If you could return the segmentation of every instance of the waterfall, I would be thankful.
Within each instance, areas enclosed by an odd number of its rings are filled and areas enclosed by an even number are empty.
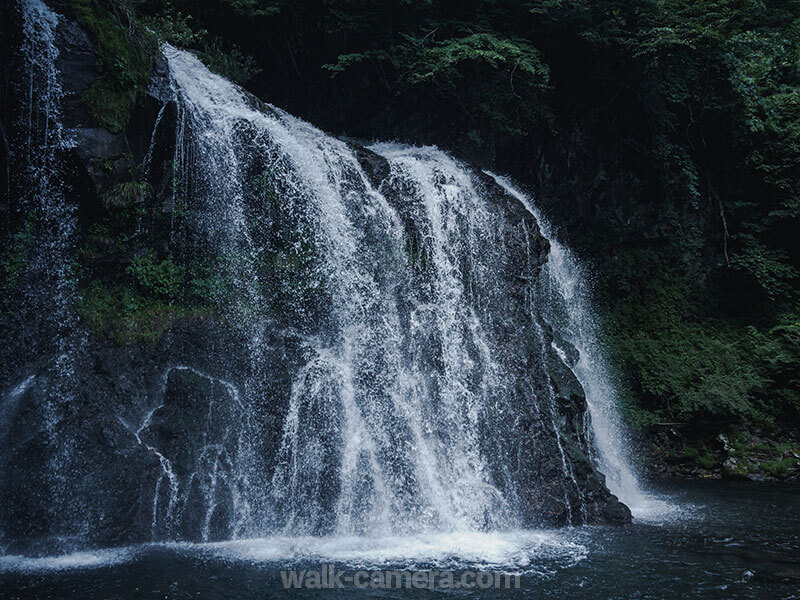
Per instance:
[[[247,217],[247,175],[259,161],[267,168],[283,211],[294,213],[295,238],[289,254],[312,253],[303,282],[330,303],[322,328],[303,321],[294,323],[304,357],[293,379],[270,494],[281,530],[294,533],[392,532],[409,529],[472,529],[512,525],[512,510],[505,494],[496,486],[480,448],[480,414],[502,392],[503,374],[492,359],[490,345],[464,279],[481,277],[488,267],[478,259],[480,233],[489,241],[497,224],[466,169],[441,152],[400,147],[375,147],[390,160],[390,187],[401,187],[415,204],[411,218],[419,234],[420,251],[430,263],[420,267],[410,252],[402,217],[387,197],[393,191],[376,189],[350,146],[273,107],[259,108],[233,84],[209,72],[193,55],[167,46],[165,51],[178,98],[185,108],[192,137],[193,175],[213,174],[204,194],[208,214],[221,235],[222,254],[247,253],[250,272],[239,274],[235,266],[236,288],[259,311],[272,301],[263,294],[257,257],[273,252],[274,234]],[[249,331],[254,362],[259,360],[260,328]],[[243,149],[237,138],[244,132],[250,143]]]
[[[54,457],[45,464],[23,457],[24,448],[37,448],[35,435],[23,440],[0,474],[11,474],[6,515],[30,512],[21,475],[26,468],[54,476],[51,522],[26,535],[102,544],[136,541],[217,541],[268,537],[275,540],[332,539],[407,540],[417,535],[451,543],[460,536],[495,544],[497,532],[614,521],[604,510],[615,502],[588,456],[594,453],[613,490],[624,496],[635,482],[621,449],[622,431],[608,416],[609,394],[583,292],[575,291],[576,270],[541,218],[512,199],[525,199],[503,180],[497,181],[436,148],[382,142],[364,146],[338,139],[256,98],[204,66],[194,55],[165,44],[166,81],[140,171],[159,192],[137,230],[135,244],[145,244],[146,219],[159,220],[159,250],[187,270],[205,269],[204,314],[172,324],[155,346],[122,347],[86,337],[72,311],[78,297],[68,265],[76,258],[76,198],[60,171],[61,156],[71,145],[61,125],[55,33],[60,19],[38,0],[22,2],[27,42],[22,54],[31,61],[31,167],[38,186],[22,202],[53,227],[36,233],[43,249],[30,264],[52,292],[45,306],[39,293],[30,327],[57,345],[36,352],[57,358],[54,371],[27,360],[4,396],[3,407],[29,406],[28,416],[2,413],[0,429],[41,426],[48,434]],[[573,365],[566,342],[578,348],[582,359]],[[585,388],[594,434],[587,431]],[[528,533],[513,539],[536,545]]]
[[[60,17],[39,0],[27,0],[22,3],[23,33],[22,54],[27,77],[24,122],[24,144],[22,150],[26,166],[22,195],[17,212],[24,216],[25,225],[36,231],[36,245],[31,248],[23,285],[31,307],[32,329],[48,331],[52,338],[43,343],[55,342],[58,347],[54,354],[54,371],[51,375],[61,388],[53,396],[68,394],[75,356],[75,319],[72,309],[75,296],[75,274],[71,272],[74,255],[74,236],[76,225],[76,205],[69,200],[63,182],[61,156],[71,143],[61,121],[61,105],[63,94],[56,62],[59,52],[55,42],[55,33]],[[52,353],[52,349],[37,348],[39,352]]]
[[[23,74],[18,89],[20,104],[15,133],[11,142],[16,178],[11,181],[12,198],[9,215],[15,229],[13,251],[22,257],[11,298],[17,308],[16,316],[24,325],[24,330],[8,341],[13,361],[23,367],[15,374],[21,382],[10,391],[0,409],[0,441],[5,441],[15,417],[22,411],[31,393],[40,397],[44,425],[40,442],[48,464],[47,472],[39,475],[46,481],[44,493],[48,500],[47,518],[55,523],[70,513],[72,522],[80,521],[81,508],[69,492],[69,473],[75,441],[60,434],[61,423],[67,416],[78,386],[76,367],[85,336],[78,326],[74,305],[76,300],[75,239],[77,224],[77,205],[64,181],[64,155],[72,147],[72,140],[62,121],[62,102],[64,98],[57,62],[60,53],[56,40],[56,30],[62,18],[40,0],[26,0],[20,3],[22,30],[20,70]]]
[[[296,534],[482,530],[512,527],[521,522],[520,479],[504,458],[521,430],[515,404],[530,412],[543,398],[550,416],[538,422],[550,432],[541,443],[557,448],[566,480],[560,483],[567,523],[585,521],[582,493],[572,474],[571,460],[563,446],[553,384],[546,375],[527,398],[520,396],[521,381],[530,376],[509,355],[504,324],[518,308],[508,298],[529,302],[532,263],[515,265],[513,245],[522,247],[531,232],[538,237],[535,222],[499,209],[497,195],[480,176],[438,149],[378,143],[366,150],[387,169],[380,181],[372,179],[355,148],[271,106],[259,104],[232,83],[208,71],[192,54],[168,46],[164,49],[179,109],[176,155],[197,215],[194,238],[213,230],[212,250],[222,257],[237,293],[223,308],[246,329],[253,380],[247,384],[244,403],[257,404],[266,329],[282,328],[297,341],[299,355],[269,483],[270,493],[249,503],[262,504],[279,531]],[[283,275],[263,264],[293,264],[287,275],[292,279],[291,320],[275,316],[275,306],[284,303],[270,292],[269,278]],[[552,353],[533,313],[529,314],[526,336],[536,336],[542,365]],[[263,474],[264,465],[250,459],[249,466]]]
[[[583,266],[570,249],[559,241],[555,230],[532,201],[507,178],[489,173],[510,195],[517,199],[535,218],[542,233],[550,242],[550,252],[548,260],[542,271],[537,288],[540,298],[546,299],[541,305],[544,319],[559,332],[563,339],[578,350],[579,356],[573,369],[585,392],[590,415],[593,456],[601,472],[605,474],[608,488],[630,507],[634,516],[643,518],[666,509],[664,503],[653,499],[644,493],[638,480],[630,455],[629,438],[620,413],[617,392],[603,348],[599,340],[598,322],[592,309],[591,287]],[[554,341],[557,351],[563,354],[564,350]]]

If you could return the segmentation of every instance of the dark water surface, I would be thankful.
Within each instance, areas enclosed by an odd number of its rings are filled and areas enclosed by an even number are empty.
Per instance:
[[[0,557],[0,598],[67,598],[71,599],[198,598],[241,600],[269,598],[570,598],[800,598],[800,485],[718,481],[678,482],[663,491],[673,508],[626,528],[590,527],[556,531],[450,535],[377,540],[360,538],[276,538],[204,545],[179,544],[126,548],[43,559]],[[480,590],[474,589],[355,589],[351,584],[335,590],[282,589],[281,569],[318,569],[323,562],[352,574],[358,569],[453,569],[457,576],[465,570],[522,573],[519,589]]]

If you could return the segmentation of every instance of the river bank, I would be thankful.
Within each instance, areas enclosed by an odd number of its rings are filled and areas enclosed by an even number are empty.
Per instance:
[[[652,427],[646,438],[640,442],[640,453],[635,457],[647,478],[660,480],[679,479],[719,479],[797,482],[800,478],[800,443],[794,431],[763,430],[749,431],[733,429],[715,434],[693,431],[687,424],[664,424]]]

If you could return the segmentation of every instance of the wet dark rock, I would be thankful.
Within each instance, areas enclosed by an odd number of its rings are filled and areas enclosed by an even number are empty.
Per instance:
[[[353,141],[347,140],[348,145],[355,153],[364,171],[370,176],[371,181],[374,186],[379,187],[381,182],[389,176],[390,168],[387,160],[383,157],[375,153],[363,146]]]
[[[605,521],[611,524],[618,525],[626,524],[630,523],[632,518],[630,509],[613,495],[605,503],[602,510],[602,515]]]
[[[60,51],[58,59],[58,67],[63,76],[61,81],[64,98],[62,102],[63,123],[67,128],[92,126],[91,120],[82,99],[84,93],[98,77],[97,68],[97,51],[87,35],[75,22],[67,19],[62,19],[57,32]]]
[[[126,138],[121,134],[113,134],[102,128],[96,127],[76,127],[69,132],[75,143],[74,150],[78,155],[80,164],[84,166],[86,173],[94,185],[95,192],[99,194],[111,187],[114,182],[123,181],[129,174],[133,165],[126,155],[129,150]]]

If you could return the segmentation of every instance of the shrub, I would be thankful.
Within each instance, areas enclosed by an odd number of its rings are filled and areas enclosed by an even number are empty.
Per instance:
[[[153,198],[153,188],[147,181],[127,181],[115,185],[102,195],[102,203],[106,209],[110,209],[127,208],[134,204],[140,204]]]
[[[150,251],[145,254],[134,259],[131,264],[127,267],[126,272],[133,277],[137,284],[146,291],[158,296],[171,299],[177,298],[180,293],[183,280],[184,270],[169,258],[158,261],[154,252]]]
[[[171,305],[159,298],[143,296],[127,285],[94,280],[82,290],[78,311],[84,321],[93,335],[121,345],[142,344],[152,344],[158,341],[164,333],[178,321],[205,317],[213,314],[210,308],[201,306],[189,306]]]

